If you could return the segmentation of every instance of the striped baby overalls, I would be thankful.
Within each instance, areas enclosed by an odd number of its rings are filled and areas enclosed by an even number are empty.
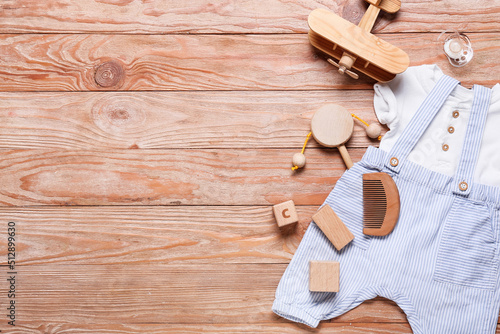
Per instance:
[[[449,176],[432,171],[406,158],[459,82],[449,76],[442,76],[412,118],[389,153],[370,146],[361,160],[343,174],[326,200],[356,238],[340,251],[336,250],[315,223],[311,223],[278,286],[273,307],[275,313],[288,319],[316,327],[319,321],[336,317],[355,307],[364,301],[379,296],[394,300],[405,313],[414,333],[494,333],[499,313],[500,300],[498,267],[499,263],[499,218],[500,188],[474,183],[473,176],[490,102],[491,90],[476,84],[473,89],[474,96],[458,166],[454,176]],[[372,237],[363,234],[362,174],[381,171],[390,174],[398,187],[401,204],[399,219],[392,233],[384,237]],[[309,264],[310,260],[340,261],[340,285],[338,293],[309,292]]]

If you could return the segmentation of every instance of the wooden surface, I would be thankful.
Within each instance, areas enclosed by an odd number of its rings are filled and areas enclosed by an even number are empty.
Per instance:
[[[314,330],[282,319],[271,312],[276,286],[298,245],[311,218],[345,169],[337,149],[323,149],[311,139],[306,151],[307,167],[297,172],[290,171],[292,154],[300,151],[314,112],[325,103],[339,103],[370,123],[374,122],[372,81],[362,75],[358,81],[343,77],[309,46],[306,17],[316,8],[328,8],[357,25],[368,4],[361,0],[315,1],[235,1],[31,0],[3,0],[0,5],[0,226],[0,330],[4,333],[223,333],[246,332],[269,333],[412,333],[404,314],[394,303],[380,297],[370,301]],[[493,60],[500,56],[500,1],[409,1],[404,1],[397,14],[381,13],[372,32],[407,52],[413,65],[434,63],[469,87],[474,83],[490,86],[500,81],[500,65]],[[447,28],[467,32],[475,49],[472,63],[461,69],[451,68],[435,39]],[[16,222],[16,328],[7,325],[7,222]],[[294,199],[300,220],[293,230],[280,231],[273,217],[272,205]],[[367,146],[378,143],[367,138],[363,126],[355,121],[353,138],[346,145],[354,162],[359,161]]]

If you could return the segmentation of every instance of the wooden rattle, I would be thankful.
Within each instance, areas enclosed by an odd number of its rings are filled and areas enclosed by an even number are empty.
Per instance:
[[[369,138],[378,138],[380,141],[381,126],[376,123],[368,124],[356,115],[349,112],[341,106],[333,104],[329,104],[320,108],[314,115],[311,121],[311,130],[306,139],[301,152],[293,155],[292,162],[293,165],[292,170],[296,170],[305,166],[306,160],[304,153],[307,143],[311,134],[320,145],[327,147],[338,147],[341,155],[348,169],[352,167],[353,163],[344,144],[352,137],[354,123],[352,118],[356,118],[366,126],[365,130]]]
[[[338,148],[347,168],[351,168],[353,164],[351,159],[344,144],[352,137],[354,123],[351,115],[346,109],[338,105],[333,104],[329,104],[320,108],[314,115],[311,121],[311,132],[316,141],[323,146],[328,147],[338,147]]]

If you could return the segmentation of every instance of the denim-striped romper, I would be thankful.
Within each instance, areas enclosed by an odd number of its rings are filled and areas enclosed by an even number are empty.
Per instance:
[[[282,317],[314,327],[322,320],[334,318],[352,309],[366,300],[381,296],[395,301],[406,314],[414,333],[495,333],[500,304],[499,274],[499,230],[500,188],[474,183],[473,177],[491,96],[491,89],[474,85],[474,96],[461,155],[455,175],[452,177],[432,171],[407,159],[409,154],[459,81],[443,74],[421,105],[389,153],[370,146],[363,158],[341,177],[325,202],[330,205],[354,235],[355,240],[338,252],[315,224],[311,223],[277,288],[273,311]],[[392,176],[399,190],[401,204],[400,217],[392,233],[384,237],[372,237],[363,234],[362,174],[384,171]],[[340,261],[340,285],[338,293],[309,292],[309,264],[310,260]]]

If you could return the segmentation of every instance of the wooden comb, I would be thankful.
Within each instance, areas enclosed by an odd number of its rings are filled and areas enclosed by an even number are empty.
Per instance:
[[[363,233],[367,235],[378,236],[384,236],[389,234],[394,228],[398,220],[400,208],[400,202],[399,193],[396,185],[392,178],[387,173],[381,172],[371,173],[363,174],[363,207],[364,205]]]

